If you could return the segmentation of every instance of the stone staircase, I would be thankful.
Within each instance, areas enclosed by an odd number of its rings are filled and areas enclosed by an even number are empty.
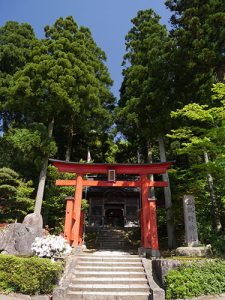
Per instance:
[[[127,239],[126,233],[124,230],[114,228],[116,229],[101,229],[97,235],[96,244],[98,248],[98,249],[107,250],[114,250],[129,251],[131,247],[131,245],[128,238]]]
[[[101,252],[101,251],[96,254],[88,254],[79,256],[76,267],[73,272],[67,291],[66,300],[122,300],[145,300],[150,299],[150,289],[141,260],[137,255],[121,254],[112,251],[110,256],[108,252]]]
[[[53,292],[53,300],[143,300],[165,300],[165,293],[155,282],[152,275],[152,266],[151,261],[137,255],[132,255],[137,253],[137,249],[132,249],[126,230],[119,228],[104,228],[99,231],[96,237],[92,241],[94,247],[89,250],[87,249],[82,251],[81,248],[77,248],[75,252],[68,259],[64,274],[58,286]]]

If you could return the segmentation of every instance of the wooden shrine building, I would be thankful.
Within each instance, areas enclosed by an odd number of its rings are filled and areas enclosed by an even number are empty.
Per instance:
[[[150,189],[156,187],[167,187],[168,183],[164,181],[155,181],[148,179],[153,175],[165,174],[171,165],[170,162],[149,164],[119,164],[77,163],[55,160],[51,160],[52,164],[61,172],[65,172],[74,173],[74,180],[57,180],[55,185],[62,186],[74,186],[75,192],[74,198],[68,198],[67,202],[65,222],[64,235],[68,242],[74,246],[82,244],[82,233],[83,215],[81,211],[81,206],[83,190],[90,186],[89,191],[91,191],[89,217],[89,224],[92,226],[103,226],[108,224],[120,226],[125,226],[140,221],[142,247],[149,249],[154,257],[158,251],[158,241],[156,211],[156,199],[151,196]]]

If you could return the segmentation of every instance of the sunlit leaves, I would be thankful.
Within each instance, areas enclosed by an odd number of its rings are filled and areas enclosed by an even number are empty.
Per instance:
[[[18,173],[13,170],[9,168],[0,168],[0,222],[10,222],[18,220],[18,221],[22,221],[23,217],[33,208],[34,201],[31,197],[34,189],[32,186],[32,182],[30,181],[27,182],[21,179]]]

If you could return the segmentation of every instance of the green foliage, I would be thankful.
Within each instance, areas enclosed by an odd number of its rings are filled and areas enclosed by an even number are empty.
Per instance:
[[[2,71],[0,75],[1,115],[3,122],[3,137],[0,137],[0,142],[3,147],[0,151],[1,156],[0,165],[12,167],[19,171],[24,177],[34,179],[35,185],[38,181],[36,176],[41,170],[45,173],[43,166],[49,156],[53,156],[57,154],[57,158],[79,160],[86,157],[87,147],[91,148],[93,159],[101,161],[110,155],[114,136],[110,130],[113,120],[112,112],[115,100],[110,90],[112,82],[105,64],[106,57],[104,52],[97,46],[88,28],[78,26],[71,16],[64,19],[60,17],[53,25],[45,27],[45,38],[41,40],[35,38],[32,28],[27,24],[19,24],[15,22],[9,22],[1,28],[0,56]],[[65,205],[64,194],[58,196],[56,191],[67,190],[62,188],[55,189],[51,183],[51,188],[47,187],[45,211],[46,222],[51,226],[58,227],[56,231],[61,231],[62,223],[62,215],[65,211]],[[50,127],[54,122],[53,135]],[[18,59],[13,61],[14,55]],[[11,42],[15,40],[15,45]],[[8,59],[11,54],[12,59]]]
[[[41,158],[48,153],[53,156],[57,151],[57,146],[52,138],[48,137],[48,133],[46,127],[42,124],[38,124],[30,124],[30,129],[24,128],[20,128],[10,129],[4,137],[7,142],[11,145],[11,147],[15,149],[15,151],[20,152],[24,162],[31,163],[35,163],[36,168],[40,168],[42,160]]]
[[[223,220],[225,207],[224,206],[224,196],[223,181],[225,176],[224,169],[224,157],[225,107],[225,103],[222,97],[224,88],[224,84],[221,83],[214,85],[213,92],[215,93],[213,103],[216,107],[211,107],[208,105],[202,105],[195,103],[191,103],[172,113],[172,117],[177,119],[180,121],[180,125],[178,129],[172,130],[168,136],[175,142],[172,144],[178,155],[186,155],[189,159],[189,171],[183,171],[188,186],[185,183],[181,178],[178,179],[180,184],[196,196],[196,201],[200,200],[207,204],[204,208],[204,214],[200,212],[199,227],[205,233],[205,228],[209,228],[206,224],[209,208],[207,199],[209,196],[205,189],[209,189],[211,202],[212,202],[211,207],[212,226],[215,227],[215,223],[219,220],[218,216],[217,207],[220,215],[220,219]],[[206,186],[206,179],[210,174],[214,180],[214,194],[218,197],[212,197],[212,188]],[[207,229],[207,234],[213,238],[213,235]],[[211,160],[207,161],[205,154]],[[200,204],[198,209],[201,209]],[[192,172],[198,172],[195,174]]]
[[[14,21],[8,21],[4,26],[0,28],[0,42],[1,46],[0,53],[0,71],[5,73],[12,74],[17,70],[26,64],[27,60],[29,60],[31,54],[30,52],[31,42],[35,37],[34,32],[31,26],[26,23],[20,24]]]
[[[223,0],[214,1],[210,0],[203,1],[167,0],[166,4],[172,13],[171,22],[172,28],[171,33],[171,37],[175,42],[175,46],[171,55],[171,62],[174,66],[175,75],[174,88],[176,89],[175,98],[181,103],[181,107],[185,104],[192,102],[204,104],[210,102],[211,90],[212,84],[218,81],[222,81],[224,76],[224,66],[225,68],[224,53],[225,43],[223,37],[224,33],[225,15],[225,6]]]
[[[222,146],[224,141],[222,133],[224,131],[224,127],[225,107],[223,103],[217,103],[217,105],[220,104],[220,106],[211,108],[207,105],[200,105],[196,103],[192,103],[187,105],[171,114],[173,118],[181,119],[183,123],[177,130],[172,130],[172,134],[168,135],[172,139],[181,141],[179,152],[181,154],[187,154],[191,155],[198,154],[202,154],[205,150],[211,154],[216,154],[223,151],[220,146]]]
[[[8,21],[4,26],[0,27],[0,100],[0,113],[1,121],[3,122],[2,126],[5,131],[7,129],[12,120],[12,116],[6,108],[6,106],[8,99],[9,87],[12,82],[12,77],[15,73],[15,72],[24,67],[25,64],[30,61],[31,57],[31,53],[32,45],[36,40],[33,29],[30,25],[26,23],[20,24],[16,22],[12,21]],[[13,117],[17,122],[19,118],[17,114]]]
[[[58,179],[74,179],[74,174],[68,173],[59,173],[57,169],[53,166],[49,164],[48,170],[46,186],[43,204],[43,214],[44,224],[50,228],[51,233],[59,234],[63,231],[65,219],[66,197],[74,195],[74,187],[70,187],[56,186],[54,182]],[[89,205],[86,199],[82,199],[82,210],[87,211],[89,207]]]
[[[166,299],[189,298],[196,297],[201,295],[220,294],[225,292],[225,260],[218,260],[216,261],[209,261],[205,263],[201,262],[197,264],[187,265],[183,265],[177,269],[169,271],[166,277]]]
[[[32,295],[37,294],[45,294],[52,293],[53,287],[57,283],[59,276],[62,272],[63,268],[61,263],[52,262],[48,259],[39,258],[35,257],[27,258],[21,258],[10,255],[6,255],[0,254],[0,291],[7,293],[11,292],[15,292]]]
[[[30,181],[27,182],[22,180],[16,172],[11,169],[7,168],[1,168],[0,171],[0,213],[1,211],[0,218],[0,222],[7,222],[22,221],[25,215],[32,210],[34,204],[34,200],[30,198],[32,193],[34,189],[32,186],[32,182]]]
[[[7,106],[13,114],[16,111],[24,116],[24,120],[30,124],[37,122],[44,124],[47,128],[49,122],[54,118],[57,135],[55,138],[61,149],[64,149],[63,156],[67,155],[67,160],[73,153],[74,144],[79,145],[84,135],[87,138],[91,130],[95,130],[94,139],[99,139],[99,135],[109,128],[112,123],[111,109],[114,104],[114,99],[110,91],[110,87],[112,83],[105,65],[104,66],[105,54],[95,43],[88,28],[78,26],[71,16],[64,19],[60,17],[52,27],[48,26],[45,27],[45,39],[39,41],[33,46],[32,53],[32,60],[28,63],[22,69],[15,73],[13,81],[9,91]]]
[[[63,173],[59,173],[57,169],[53,166],[49,164],[48,170],[47,179],[44,197],[43,204],[42,215],[43,213],[44,224],[49,226],[50,230],[53,229],[53,233],[57,234],[62,232],[63,230],[65,215],[66,204],[66,200],[65,200],[67,196],[72,196],[74,193],[74,187],[63,187],[54,185],[57,179],[73,179],[74,175],[70,173],[65,174]]]
[[[87,200],[86,199],[82,199],[81,208],[81,209],[83,212],[87,212],[89,208],[89,204]]]
[[[106,57],[104,52],[97,46],[88,28],[78,26],[72,17],[60,18],[52,26],[45,26],[45,38],[41,41],[27,33],[27,40],[15,45],[21,53],[28,51],[27,60],[23,59],[23,63],[17,65],[10,74],[6,69],[2,77],[2,82],[5,86],[2,110],[4,132],[7,138],[4,145],[12,148],[19,152],[21,164],[25,166],[29,162],[34,161],[38,172],[43,159],[47,155],[55,155],[58,147],[58,157],[78,161],[82,158],[86,158],[86,151],[89,146],[95,160],[105,160],[105,153],[109,152],[106,156],[110,155],[110,145],[104,144],[105,140],[113,141],[113,136],[109,133],[113,120],[112,112],[115,100],[110,90],[112,82],[105,64]],[[33,30],[27,25],[10,22],[1,28],[4,40],[0,47],[0,52],[4,50],[4,43],[8,44],[8,35],[14,37],[18,35],[18,41],[28,29]],[[54,118],[55,126],[52,139],[48,134],[48,125]],[[7,65],[8,61],[2,56],[2,64]],[[96,148],[97,143],[103,145]]]

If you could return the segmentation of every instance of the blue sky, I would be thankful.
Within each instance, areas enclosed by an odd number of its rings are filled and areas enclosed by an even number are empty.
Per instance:
[[[119,97],[119,89],[122,81],[121,66],[122,58],[125,52],[125,36],[131,27],[131,19],[136,15],[138,10],[153,8],[162,18],[161,23],[168,24],[170,13],[165,7],[164,0],[35,0],[0,0],[0,27],[8,20],[14,20],[20,22],[27,22],[32,25],[38,38],[43,37],[43,29],[45,25],[52,25],[57,18],[72,15],[77,23],[88,27],[91,29],[93,36],[97,43],[105,52],[107,56],[107,65],[114,83],[112,90],[115,96]]]

